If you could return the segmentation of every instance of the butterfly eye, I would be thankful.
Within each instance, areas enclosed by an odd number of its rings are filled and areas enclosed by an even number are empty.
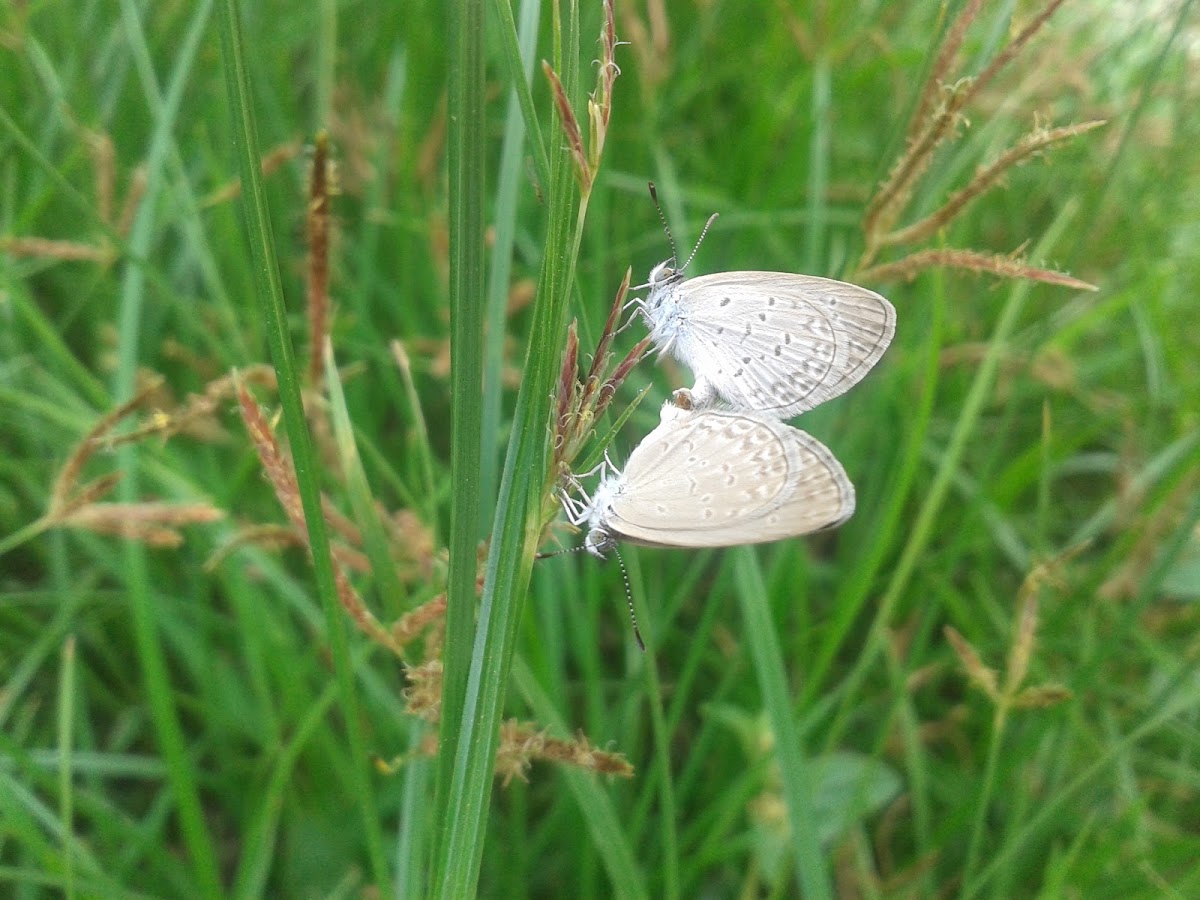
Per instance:
[[[672,267],[673,259],[669,259],[657,265],[651,270],[648,281],[649,286],[654,287],[668,282],[675,278],[677,274],[676,270]]]

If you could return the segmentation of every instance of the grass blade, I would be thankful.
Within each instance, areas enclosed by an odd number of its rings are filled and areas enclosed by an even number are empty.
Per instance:
[[[284,421],[291,448],[308,531],[315,578],[322,603],[351,755],[363,764],[351,767],[353,788],[362,819],[373,877],[381,890],[388,881],[381,831],[366,768],[367,753],[361,726],[343,613],[336,596],[328,537],[321,507],[318,462],[313,451],[300,391],[301,379],[287,327],[287,316],[260,168],[257,128],[236,0],[220,2],[222,54],[243,186],[242,201],[253,264],[260,280],[256,295],[270,345]]]
[[[486,816],[486,804],[464,802],[455,789],[463,780],[463,753],[469,754],[475,727],[484,727],[467,708],[468,670],[472,666],[476,606],[477,546],[481,504],[480,490],[484,282],[484,102],[485,80],[483,49],[484,6],[482,0],[468,0],[448,6],[449,46],[449,189],[451,344],[452,371],[450,560],[441,721],[440,725],[433,866],[435,896],[464,896],[471,893],[482,848],[482,818]]]

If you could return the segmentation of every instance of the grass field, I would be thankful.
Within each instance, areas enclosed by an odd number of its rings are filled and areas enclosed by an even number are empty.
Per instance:
[[[0,889],[6,896],[1127,897],[1200,897],[1200,19],[1192,2],[1063,4],[618,2],[608,37],[602,3],[410,4],[122,3],[12,3],[0,9]],[[648,354],[598,411],[596,389],[646,333],[639,322],[617,335],[586,378],[627,267],[636,286],[671,251],[645,185],[653,181],[682,254],[718,212],[688,272],[773,269],[846,278],[884,293],[898,310],[894,344],[862,385],[797,421],[836,453],[857,488],[858,511],[838,530],[746,549],[622,549],[646,653],[635,646],[620,566],[579,553],[534,561],[535,552],[578,546],[552,496],[561,466],[585,471],[605,440],[618,464],[657,423],[659,407],[691,373]]]

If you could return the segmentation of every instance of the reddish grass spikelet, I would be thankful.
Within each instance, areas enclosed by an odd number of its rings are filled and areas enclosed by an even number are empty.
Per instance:
[[[310,556],[312,552],[303,508],[291,458],[280,446],[271,427],[261,409],[243,385],[238,391],[238,399],[243,421],[264,471],[275,492],[277,499],[295,530],[301,537]],[[336,593],[339,601],[354,623],[369,637],[399,656],[400,648],[394,641],[389,631],[383,627],[366,606],[347,578],[338,553],[334,552],[332,562]],[[336,530],[336,525],[330,522],[330,530]]]
[[[573,320],[568,327],[567,341],[557,389],[555,423],[556,435],[561,440],[573,402],[576,398],[577,384],[578,346],[577,323]]]
[[[611,347],[624,306],[632,271],[627,269],[611,308],[586,374],[577,375],[578,343],[574,322],[569,329],[557,393],[552,438],[553,455],[546,495],[548,511],[554,507],[554,488],[560,478],[570,472],[572,464],[591,436],[596,421],[604,414],[617,390],[650,346],[649,338],[639,342],[608,375],[612,362]]]
[[[543,72],[550,83],[551,90],[569,151],[572,157],[581,193],[585,196],[591,194],[592,174],[587,155],[584,149],[582,134],[579,123],[561,82],[558,76],[548,62],[542,61]]]
[[[601,54],[596,88],[588,100],[589,130],[589,165],[594,175],[599,169],[612,109],[613,86],[621,71],[615,61],[615,50],[619,43],[616,38],[614,13],[612,0],[604,0],[605,20],[600,34]]]
[[[627,266],[627,270],[619,286],[602,329],[601,335],[588,372],[587,379],[591,380],[599,377],[601,370],[606,364],[609,351],[616,332],[617,326],[625,305],[625,300],[631,280],[632,269]]]
[[[600,165],[612,110],[613,88],[620,71],[615,61],[615,50],[621,43],[616,37],[612,0],[604,0],[605,19],[599,37],[601,52],[596,85],[587,102],[588,128],[588,141],[585,149],[581,126],[560,79],[548,62],[542,62],[543,72],[548,79],[568,148],[574,164],[576,177],[584,202],[590,196]]]
[[[650,347],[652,342],[651,337],[647,336],[634,346],[626,356],[615,368],[612,375],[602,384],[597,397],[595,412],[597,417],[604,413],[620,386],[640,361]]]

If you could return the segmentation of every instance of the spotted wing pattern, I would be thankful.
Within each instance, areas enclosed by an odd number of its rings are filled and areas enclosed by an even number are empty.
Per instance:
[[[777,418],[789,418],[840,395],[862,379],[879,360],[895,333],[895,310],[885,298],[865,288],[821,277],[769,272],[726,272],[662,284],[649,297],[646,313],[652,338],[692,370],[697,382],[694,390],[703,406],[716,394],[735,408],[761,411]]]
[[[760,414],[713,409],[690,411],[665,406],[662,421],[634,450],[599,516],[601,530],[620,540],[649,545],[684,547],[715,547],[766,542],[801,535],[840,524],[854,512],[854,490],[841,465],[825,446],[804,432]]]

